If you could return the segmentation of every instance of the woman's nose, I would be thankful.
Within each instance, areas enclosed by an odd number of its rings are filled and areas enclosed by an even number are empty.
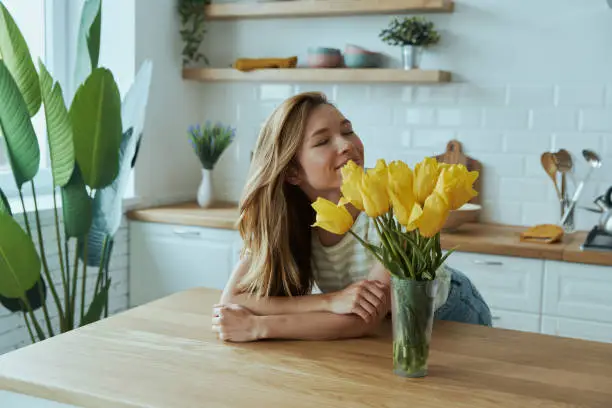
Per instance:
[[[347,138],[342,136],[338,136],[336,139],[336,144],[339,152],[342,153],[349,151],[352,149],[352,144]]]

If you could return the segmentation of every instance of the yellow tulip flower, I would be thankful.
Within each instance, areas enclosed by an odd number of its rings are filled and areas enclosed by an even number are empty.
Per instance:
[[[384,159],[378,159],[374,168],[368,169],[366,172],[374,176],[378,179],[384,184],[385,190],[388,186],[388,168],[386,163]]]
[[[386,187],[388,183],[386,173],[367,172],[363,177],[361,182],[359,188],[363,201],[364,209],[368,216],[374,218],[384,214],[389,211],[390,207],[389,195]]]
[[[451,211],[459,208],[478,194],[473,188],[473,184],[478,177],[479,173],[475,171],[468,172],[467,168],[463,165],[459,164],[442,169],[434,190],[439,194],[444,197],[448,204]]]
[[[408,165],[401,161],[392,161],[388,167],[388,190],[389,196],[394,213],[400,224],[411,230],[416,229],[415,221],[422,215],[422,210],[420,206],[416,201],[413,190],[414,174]]]
[[[364,175],[363,169],[351,160],[346,165],[342,167],[341,172],[343,179],[341,190],[343,197],[340,204],[343,204],[348,202],[361,211],[364,211],[363,199],[360,191],[359,186]]]
[[[346,234],[352,226],[354,222],[353,218],[347,209],[342,205],[337,205],[330,201],[319,196],[316,201],[312,205],[316,212],[316,221],[312,226],[321,228],[332,233],[339,235]]]
[[[444,197],[434,191],[425,201],[422,214],[416,222],[420,235],[427,237],[432,237],[441,230],[448,217],[449,211],[449,207]]]
[[[414,182],[413,189],[416,200],[419,204],[423,205],[434,189],[436,185],[439,173],[439,168],[437,160],[434,158],[426,157],[424,160],[416,164],[414,170]]]

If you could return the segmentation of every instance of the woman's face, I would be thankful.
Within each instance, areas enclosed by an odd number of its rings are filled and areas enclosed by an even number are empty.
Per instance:
[[[349,160],[353,160],[358,166],[363,166],[364,160],[364,147],[358,136],[354,133],[351,122],[346,119],[333,105],[323,104],[314,109],[307,121],[301,146],[297,153],[297,158],[300,168],[297,174],[290,182],[299,186],[313,202],[319,196],[333,200],[339,199],[339,194],[342,181],[341,169]]]

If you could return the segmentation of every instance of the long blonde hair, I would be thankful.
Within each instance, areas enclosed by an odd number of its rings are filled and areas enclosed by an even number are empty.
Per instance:
[[[244,244],[242,252],[250,257],[250,267],[240,283],[241,290],[259,296],[291,296],[308,294],[312,288],[313,278],[310,261],[311,251],[311,226],[315,219],[315,214],[307,197],[300,188],[287,182],[288,171],[297,168],[296,154],[302,143],[306,122],[313,109],[320,105],[329,103],[324,94],[316,92],[306,92],[294,96],[286,100],[275,109],[264,124],[259,134],[251,164],[249,177],[240,200],[238,227]]]

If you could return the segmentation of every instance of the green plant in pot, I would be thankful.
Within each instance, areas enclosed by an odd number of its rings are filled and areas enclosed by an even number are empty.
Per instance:
[[[211,121],[207,121],[204,127],[200,125],[190,126],[188,133],[188,139],[190,144],[202,167],[202,178],[197,193],[197,201],[199,206],[205,208],[213,206],[215,200],[213,191],[212,174],[213,169],[219,159],[223,153],[231,144],[235,140],[236,129],[229,126],[224,125],[219,122],[213,125]]]
[[[83,6],[77,44],[75,82],[79,86],[68,108],[61,85],[53,79],[41,60],[37,70],[21,31],[4,5],[0,2],[0,129],[6,143],[9,160],[21,201],[25,230],[18,222],[0,185],[0,303],[10,311],[22,314],[32,342],[36,342],[90,323],[108,315],[108,298],[111,281],[109,269],[114,237],[119,227],[122,214],[122,201],[141,141],[153,65],[148,61],[143,63],[133,84],[122,101],[117,84],[111,71],[98,65],[102,11],[102,0],[86,0]],[[48,260],[49,247],[43,236],[38,208],[35,180],[40,164],[40,149],[31,119],[40,109],[44,109],[53,183],[54,220],[59,258],[59,276],[53,276]],[[86,296],[87,266],[97,267],[93,294]],[[24,202],[24,191],[31,192],[35,207],[33,221],[27,213]],[[50,307],[58,314],[59,328],[52,325]],[[58,194],[63,212],[63,229],[60,225]],[[43,320],[42,326],[34,314],[42,310]]]
[[[208,58],[204,54],[199,51],[201,44],[206,33],[205,22],[205,13],[204,6],[210,4],[210,0],[178,0],[178,12],[180,19],[181,26],[180,33],[183,44],[182,54],[183,58],[183,66],[197,63],[200,59],[204,61],[206,65],[210,65]]]
[[[403,68],[407,70],[420,67],[420,60],[423,50],[428,47],[437,44],[441,37],[434,27],[434,23],[419,16],[409,17],[404,17],[401,21],[395,17],[389,24],[388,28],[382,30],[379,35],[384,43],[394,46],[400,46],[402,49],[402,62]]]

